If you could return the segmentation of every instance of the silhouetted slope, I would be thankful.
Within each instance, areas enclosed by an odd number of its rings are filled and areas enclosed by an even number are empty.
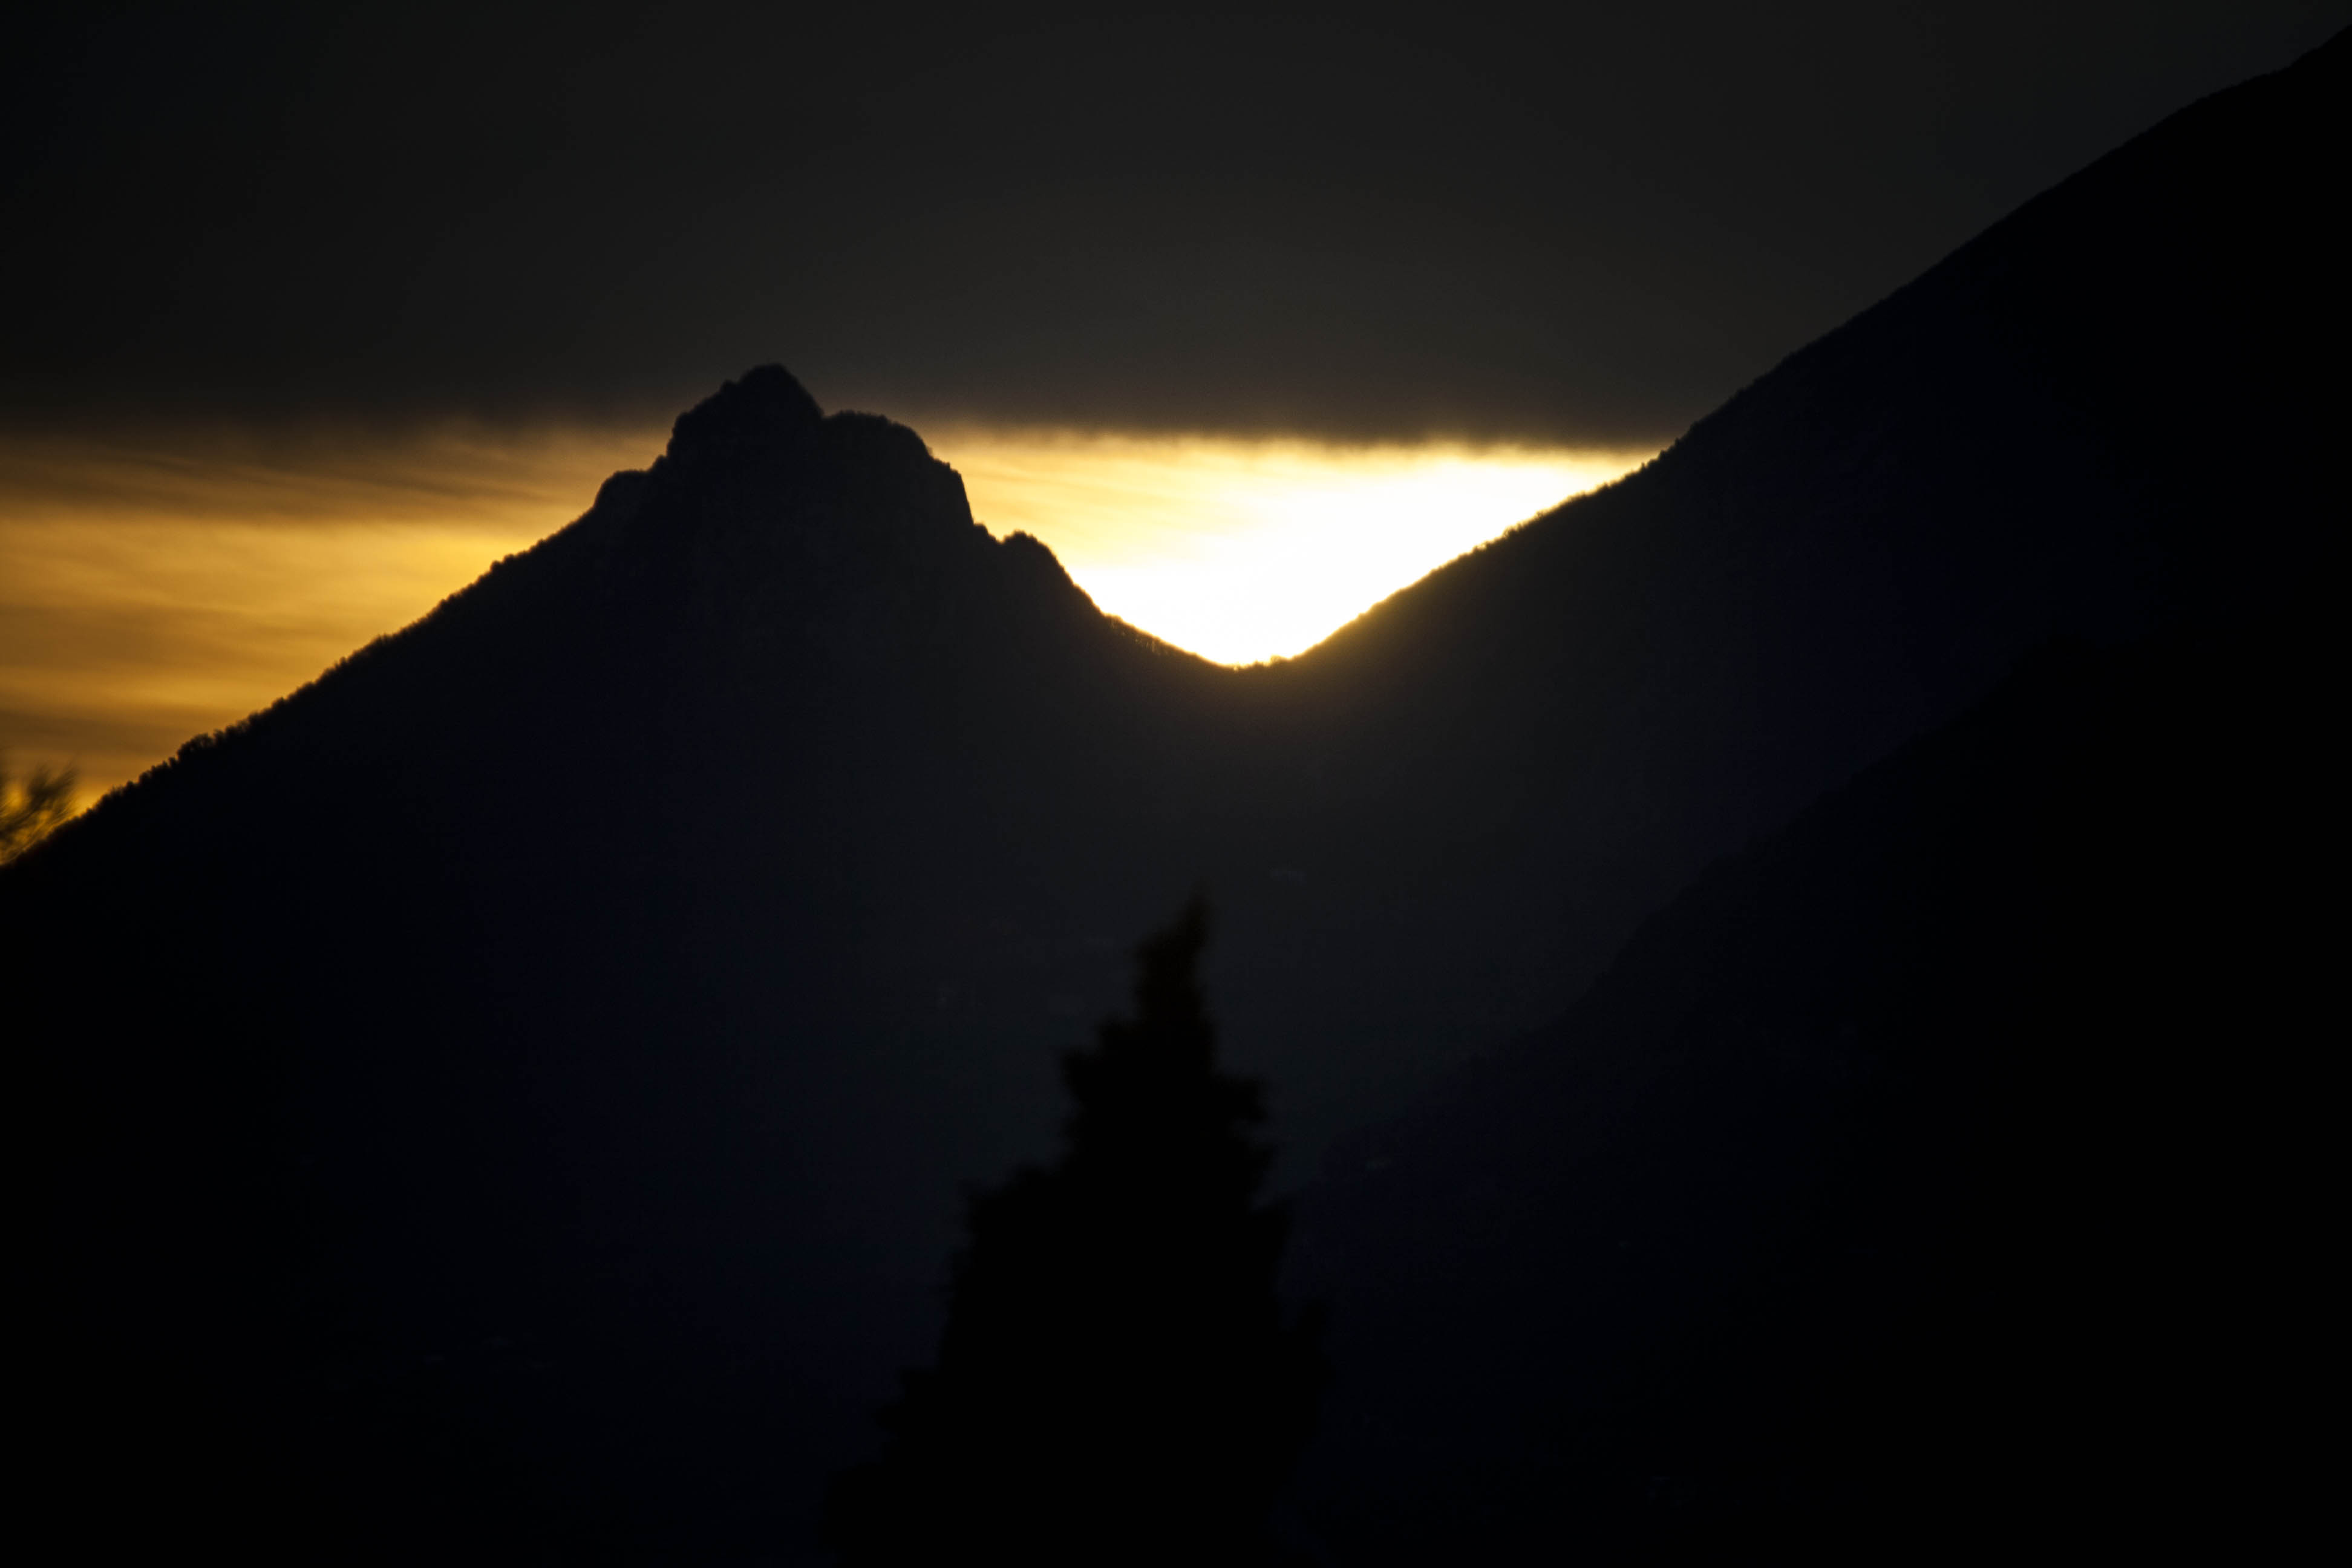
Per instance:
[[[2095,655],[2072,644],[2043,651],[1981,708],[1862,774],[1660,910],[1562,1022],[1461,1074],[1414,1114],[1343,1142],[1301,1207],[1299,1285],[1335,1299],[1338,1380],[1307,1500],[1343,1562],[1822,1559],[1884,1562],[2032,1537],[2118,1550],[2141,1538],[2235,1553],[2294,1529],[2312,1463],[2294,1409],[2326,1332],[2313,1234],[2335,1184],[2309,1019],[2325,1015],[2324,924],[2311,919],[2306,868],[2336,810],[2324,724],[2332,646],[2313,597],[2278,625]]]
[[[1209,975],[1237,1068],[1269,1081],[1279,1136],[1297,1146],[1399,1105],[1449,1060],[1559,1014],[1637,924],[1706,865],[1982,694],[2025,649],[2063,631],[2103,640],[2252,613],[2304,574],[2335,479],[2305,384],[2343,359],[2333,237],[2315,233],[2345,103],[2343,45],[2197,107],[2030,207],[1911,288],[1764,379],[1649,468],[1433,575],[1297,661],[1221,671],[1098,616],[1042,547],[974,528],[954,475],[887,420],[819,411],[781,369],[755,372],[688,415],[650,472],[614,477],[583,520],[299,694],[111,798],[0,879],[14,1038],[29,1042],[24,1135],[43,1227],[37,1265],[58,1352],[57,1485],[134,1476],[152,1510],[88,1509],[109,1530],[283,1529],[289,1555],[364,1542],[385,1555],[720,1556],[806,1543],[822,1480],[869,1440],[869,1406],[930,1341],[960,1180],[994,1173],[1046,1144],[1055,1051],[1120,989],[1119,954],[1181,889],[1205,879],[1223,915]]]
[[[760,1516],[780,1484],[808,1500],[867,1429],[866,1398],[925,1332],[960,1173],[1006,1165],[1050,1129],[1051,1048],[1039,993],[1066,981],[1073,944],[1039,942],[1036,910],[1131,931],[1149,912],[1089,901],[1178,885],[1193,862],[1128,830],[1158,807],[1150,757],[1185,745],[1187,716],[1216,670],[1103,619],[1033,541],[993,542],[971,521],[959,482],[909,432],[866,415],[824,418],[788,374],[759,371],[688,415],[651,473],[616,476],[583,520],[290,699],[109,800],[7,889],[30,1039],[48,1047],[47,1163],[63,1303],[131,1382],[194,1375],[188,1421],[249,1403],[236,1436],[111,1425],[89,1436],[116,1467],[190,1479],[175,1509],[249,1510],[252,1499],[167,1452],[111,1453],[154,1440],[286,1468],[341,1533],[379,1530],[394,1555],[462,1535],[492,1556],[555,1530],[559,1551],[700,1551],[809,1531]]]
[[[1360,923],[1285,1023],[1298,1032],[1347,1005],[1349,1059],[1367,1073],[1424,1061],[1432,1036],[1455,1029],[1465,1042],[1534,1025],[1570,1001],[1638,918],[1697,872],[1864,764],[1982,695],[2028,647],[2062,632],[2105,642],[2263,606],[2320,566],[2336,506],[2336,384],[2352,349],[2341,283],[2352,261],[2325,199],[2352,101],[2352,45],[2341,38],[2289,69],[2202,101],[2035,201],[1914,283],[1763,377],[1640,473],[1444,568],[1268,679],[1292,738],[1274,753],[1299,800],[1288,862],[1307,872],[1324,920]],[[1434,949],[1454,984],[1401,996],[1376,985]],[[1221,984],[1241,1037],[1258,994],[1238,975]]]

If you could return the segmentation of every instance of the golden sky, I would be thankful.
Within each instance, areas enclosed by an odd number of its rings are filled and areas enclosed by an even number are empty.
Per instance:
[[[1289,440],[948,429],[933,448],[962,472],[976,517],[996,534],[1026,531],[1046,542],[1102,609],[1218,662],[1244,663],[1300,653],[1382,598],[1511,526],[1634,468],[1652,454],[1443,444],[1339,446]]]
[[[14,766],[74,765],[85,803],[173,752],[183,742],[267,705],[373,637],[411,622],[501,556],[527,547],[582,513],[607,473],[648,464],[666,441],[665,431],[583,427],[517,429],[451,425],[389,432],[345,426],[268,433],[225,427],[100,437],[67,432],[0,434],[0,743]],[[976,517],[997,535],[1026,531],[1046,542],[1102,608],[1205,657],[1235,664],[1300,652],[1375,602],[1508,527],[1633,468],[1650,454],[1447,445],[1369,446],[950,426],[929,436],[933,451],[962,473]]]

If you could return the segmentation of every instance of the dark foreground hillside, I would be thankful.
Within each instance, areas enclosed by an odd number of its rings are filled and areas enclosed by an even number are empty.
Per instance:
[[[2093,1552],[2155,1542],[2229,1555],[2287,1542],[2314,1470],[2302,1424],[2327,1332],[2323,1235],[2341,1163],[2327,1127],[2327,933],[2310,890],[2340,793],[2326,734],[2336,648],[2316,605],[2273,625],[2105,653],[2053,645],[1958,722],[1907,746],[1699,881],[1650,921],[1564,1020],[1459,1076],[1411,1116],[1339,1143],[1302,1209],[1297,1287],[1333,1300],[1339,1375],[1303,1500],[1345,1563],[1913,1560],[1954,1550],[1997,1552],[2026,1535]]]
[[[1270,1080],[1276,1134],[1307,1155],[1344,1128],[1397,1113],[1465,1057],[1560,1016],[1639,925],[1707,866],[1986,695],[2029,650],[2065,635],[2105,647],[2276,617],[2314,568],[2336,491],[2332,406],[2310,395],[2345,359],[2341,245],[2326,204],[2349,94],[2343,44],[2190,109],[2040,200],[1742,394],[1643,472],[1433,574],[1297,661],[1244,672],[1214,668],[1101,616],[1033,541],[990,539],[916,435],[871,415],[825,415],[781,368],[754,371],[688,415],[649,472],[614,476],[582,521],[252,721],[192,747],[0,876],[0,918],[39,1363],[26,1406],[48,1439],[35,1487],[108,1549],[234,1537],[253,1558],[711,1561],[805,1556],[824,1479],[873,1445],[872,1409],[931,1342],[960,1187],[1043,1152],[1055,1118],[1053,1059],[1123,992],[1125,953],[1197,882],[1219,910],[1205,984],[1237,1068]],[[1343,1442],[1316,1471],[1342,1535],[1370,1516],[1334,1466],[1422,1476]],[[1370,1355],[1350,1363],[1361,1409],[1416,1408]],[[1449,1508],[1394,1486],[1402,1541]],[[1614,1349],[1563,1334],[1561,1363]]]

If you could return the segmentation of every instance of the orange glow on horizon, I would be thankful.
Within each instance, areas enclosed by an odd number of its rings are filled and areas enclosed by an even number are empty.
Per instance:
[[[998,535],[1024,531],[1045,542],[1102,610],[1221,664],[1244,664],[1300,654],[1381,600],[1516,525],[1637,468],[1652,453],[1439,444],[1344,446],[1277,439],[948,429],[932,447],[962,473],[976,518]]]
[[[146,439],[0,435],[0,745],[15,766],[74,765],[84,803],[168,756],[186,740],[265,707],[373,638],[412,622],[502,556],[528,547],[583,513],[609,472],[647,465],[667,439],[662,430],[572,428],[518,431],[452,426],[394,434],[348,430],[259,437],[238,431],[182,432]],[[933,452],[962,473],[976,518],[998,536],[1025,531],[1045,542],[1102,609],[1208,658],[1239,664],[1297,653],[1433,568],[1569,497],[1626,472],[1648,455],[1439,445],[1345,447],[1284,439],[1143,436],[949,426],[929,438]]]
[[[530,545],[583,512],[619,453],[647,453],[645,437],[617,443],[608,431],[496,432],[455,426],[397,436],[321,430],[266,437],[230,428],[103,439],[84,436],[0,435],[0,743],[18,767],[42,763],[76,768],[82,805],[167,757],[190,737],[221,728],[289,693],[373,638],[414,621],[501,556]]]

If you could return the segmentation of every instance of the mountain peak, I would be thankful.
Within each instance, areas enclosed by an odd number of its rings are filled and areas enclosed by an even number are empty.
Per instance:
[[[816,427],[824,416],[819,404],[782,364],[771,363],[755,367],[679,416],[674,426],[667,455],[674,461],[691,466],[711,458],[792,443]]]

